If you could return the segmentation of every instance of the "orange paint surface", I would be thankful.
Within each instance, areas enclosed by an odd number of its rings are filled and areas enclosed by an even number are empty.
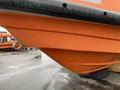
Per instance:
[[[79,4],[87,6],[94,7],[102,9],[111,11],[120,12],[120,0],[101,0],[101,4],[93,3],[89,2],[86,0],[87,1],[83,0],[65,0],[69,2],[70,2],[74,3],[72,2]]]
[[[83,74],[87,74],[98,70],[106,68],[113,64],[120,62],[120,27],[110,25],[106,25],[93,23],[86,22],[73,20],[63,19],[50,17],[44,16],[40,16],[27,14],[17,13],[0,13],[0,25],[4,26],[5,27],[17,38],[22,41],[25,45],[39,48],[44,52],[54,59],[56,61],[68,69],[75,72]]]
[[[8,37],[12,37],[12,35],[7,33],[0,33],[0,37],[5,37],[3,36]]]

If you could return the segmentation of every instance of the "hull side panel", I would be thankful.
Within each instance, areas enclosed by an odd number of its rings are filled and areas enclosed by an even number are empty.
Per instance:
[[[18,40],[22,40],[24,44],[27,44],[25,45],[33,47],[50,48],[63,49],[79,51],[85,51],[98,52],[115,53],[120,53],[120,41],[114,40],[105,39],[93,37],[83,36],[79,35],[67,34],[55,32],[47,32],[43,30],[35,31],[37,30],[16,29],[12,28],[8,28],[8,29]]]
[[[118,46],[120,43],[119,41],[109,40],[96,38],[90,37],[85,37],[78,35],[78,36],[70,34],[66,34],[53,32],[38,31],[32,30],[23,30],[23,28],[21,33],[21,29],[10,29],[9,27],[9,31],[15,36],[19,39],[23,41],[27,46],[39,47],[44,52],[56,61],[68,69],[78,73],[85,74],[91,73],[98,70],[106,68],[113,64],[120,62],[119,58],[120,58],[119,52],[119,48]],[[113,45],[108,45],[111,44]]]
[[[87,52],[77,51],[64,50],[56,49],[48,49],[42,48],[41,50],[51,57],[55,60],[60,64],[67,68],[68,69],[75,72],[82,74],[86,74],[102,69],[109,67],[112,63],[113,64],[120,62],[118,59],[119,59],[120,55],[116,54],[100,53]]]
[[[22,41],[25,45],[33,47],[37,47],[41,49],[56,61],[65,67],[75,72],[83,74],[87,74],[98,70],[103,69],[111,65],[119,62],[120,46],[120,28],[118,27],[107,25],[91,23],[80,21],[70,20],[57,18],[42,16],[37,16],[26,14],[19,14],[13,13],[15,14],[7,13],[0,13],[0,24],[8,29],[17,39]]]

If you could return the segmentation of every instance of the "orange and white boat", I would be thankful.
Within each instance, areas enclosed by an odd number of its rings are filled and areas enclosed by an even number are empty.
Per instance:
[[[17,38],[22,41],[25,45],[33,47],[37,47],[39,48],[57,62],[65,67],[70,70],[77,73],[84,74],[89,74],[99,70],[105,69],[113,64],[118,63],[120,62],[120,1],[118,0],[59,0],[5,0],[0,0],[0,25],[6,28]]]
[[[19,43],[18,40],[15,39],[10,33],[4,32],[0,32],[0,50],[12,49],[19,50],[20,47],[22,47],[22,44]]]
[[[5,32],[0,32],[0,49],[7,49],[12,48],[13,44],[14,43],[10,41],[10,39],[12,36],[12,35]]]

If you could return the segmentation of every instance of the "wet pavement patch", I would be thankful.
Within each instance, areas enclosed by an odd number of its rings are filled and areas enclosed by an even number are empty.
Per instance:
[[[65,69],[61,69],[60,71],[55,74],[52,81],[48,83],[46,87],[48,87],[44,89],[46,90],[120,90],[120,86],[113,84],[105,80],[94,80],[81,77],[77,74],[71,72]]]

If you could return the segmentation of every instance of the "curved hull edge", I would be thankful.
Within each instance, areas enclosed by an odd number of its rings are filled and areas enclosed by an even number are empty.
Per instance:
[[[96,71],[102,69],[106,68],[112,65],[112,64],[119,63],[120,61],[120,33],[120,27],[107,25],[93,23],[80,21],[56,18],[43,16],[39,16],[26,14],[8,13],[0,13],[0,24],[8,29],[9,32],[19,40],[21,40],[25,45],[33,47],[37,47],[39,48],[44,52],[51,57],[56,61],[68,69],[75,72],[83,74],[88,74]]]

